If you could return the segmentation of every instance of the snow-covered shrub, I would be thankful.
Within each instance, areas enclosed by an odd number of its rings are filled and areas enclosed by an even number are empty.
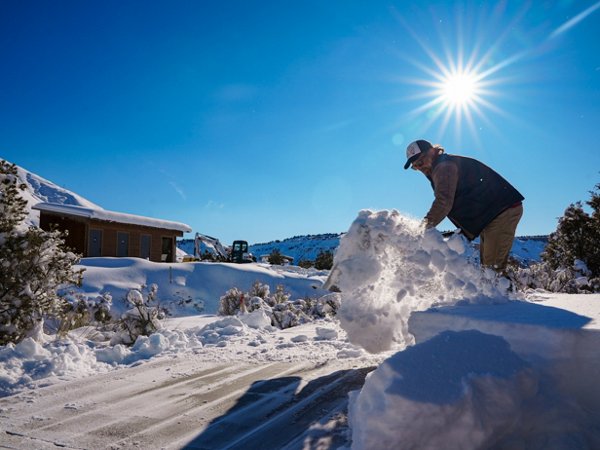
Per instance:
[[[310,322],[314,320],[304,312],[304,307],[305,305],[302,300],[297,300],[295,301],[288,301],[284,303],[277,303],[272,307],[271,318],[272,324],[280,329],[284,329]]]
[[[112,305],[112,297],[110,293],[106,292],[93,298],[89,298],[84,294],[80,292],[74,293],[70,292],[66,296],[69,302],[69,308],[64,317],[62,317],[58,327],[59,334],[63,334],[70,330],[83,326],[90,325],[99,327],[106,326],[113,318],[110,312]]]
[[[220,299],[218,314],[221,315],[234,315],[243,308],[244,302],[244,298],[246,295],[242,291],[235,287],[233,287],[226,292],[225,295],[221,296]]]
[[[27,204],[19,192],[25,189],[25,185],[20,182],[16,166],[0,159],[0,346],[12,342],[17,343],[28,337],[37,337],[42,332],[44,321],[50,319],[61,320],[70,308],[69,304],[58,290],[61,285],[80,284],[83,270],[75,271],[72,266],[78,262],[79,257],[73,253],[65,250],[63,234],[57,231],[48,232],[32,226],[27,227],[24,222]]]
[[[331,293],[319,298],[309,298],[299,299],[292,301],[288,300],[274,305],[272,309],[273,325],[283,329],[309,322],[318,319],[335,316],[340,306],[341,295],[338,293]]]
[[[276,305],[288,302],[291,296],[291,294],[285,291],[284,285],[278,285],[276,288],[276,292],[272,295],[266,298],[265,299],[268,304],[272,307]]]
[[[237,288],[233,288],[227,291],[225,295],[220,298],[219,315],[231,315],[252,313],[261,309],[271,320],[271,325],[283,329],[309,322],[317,319],[335,315],[339,306],[340,298],[339,294],[330,294],[318,299],[310,298],[290,300],[291,296],[282,285],[277,285],[275,293],[270,294],[269,286],[256,281],[249,293],[245,293]]]
[[[594,191],[590,191],[591,199],[585,203],[593,209],[591,214],[585,211],[582,202],[577,202],[568,206],[563,215],[559,220],[556,231],[551,233],[544,251],[541,255],[542,262],[529,267],[513,270],[513,277],[520,289],[543,289],[554,292],[574,293],[583,292],[600,292],[600,184],[596,184]]]
[[[569,267],[561,267],[554,269],[549,263],[545,262],[539,263],[526,268],[520,268],[514,273],[513,277],[516,282],[518,287],[522,290],[531,289],[541,289],[553,292],[572,293],[587,293],[600,291],[600,277],[593,278],[589,270],[583,261],[575,260],[573,266]]]
[[[260,283],[257,279],[253,284],[249,293],[250,297],[259,297],[263,299],[263,300],[267,299],[270,295],[270,289],[269,285]]]
[[[315,300],[310,313],[311,316],[316,317],[323,318],[336,315],[339,308],[341,304],[341,294],[337,293],[332,293],[321,297]]]
[[[143,286],[139,289],[131,289],[127,295],[127,302],[133,307],[122,315],[119,324],[119,332],[111,339],[111,344],[116,344],[121,343],[129,345],[134,343],[139,336],[148,336],[162,328],[160,320],[166,318],[166,311],[158,304],[157,297],[158,285],[152,284],[149,288],[145,298],[142,292],[145,287]]]

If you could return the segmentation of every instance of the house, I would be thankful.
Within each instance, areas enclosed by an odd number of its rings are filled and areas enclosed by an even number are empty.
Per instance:
[[[71,250],[86,257],[139,257],[158,262],[175,262],[176,252],[176,238],[183,236],[183,232],[191,232],[191,228],[187,224],[115,212],[102,209],[96,209],[79,206],[50,203],[39,203],[32,208],[40,212],[40,227],[45,230],[57,229],[63,231],[67,231],[66,244]]]

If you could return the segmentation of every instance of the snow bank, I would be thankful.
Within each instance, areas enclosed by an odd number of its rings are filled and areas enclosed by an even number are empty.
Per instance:
[[[470,262],[469,253],[471,248],[463,236],[455,235],[447,239],[434,229],[425,231],[418,221],[402,216],[398,211],[378,211],[362,210],[342,239],[336,255],[330,281],[341,289],[343,298],[338,317],[350,340],[373,353],[388,350],[396,343],[402,348],[415,342],[408,330],[408,319],[412,311],[424,310],[434,305],[450,304],[460,301],[486,304],[506,301],[508,280],[500,279],[490,270],[482,272],[479,267]]]
[[[71,332],[69,339],[50,341],[40,344],[30,338],[15,346],[11,344],[0,347],[0,397],[14,394],[24,389],[50,385],[64,379],[73,379],[126,366],[134,366],[156,357],[177,357],[181,355],[193,356],[197,360],[212,362],[248,362],[297,361],[321,363],[331,360],[348,359],[359,359],[364,364],[371,365],[382,360],[373,358],[348,342],[338,324],[330,319],[322,319],[296,327],[280,330],[271,326],[269,317],[261,309],[250,313],[242,313],[237,316],[205,316],[187,317],[182,320],[175,318],[165,321],[165,327],[149,336],[139,336],[131,347],[109,344],[110,337],[93,331],[87,327]]]
[[[202,347],[201,343],[194,339],[190,339],[184,332],[177,330],[172,330],[162,329],[148,336],[139,336],[131,348],[120,344],[96,349],[95,351],[97,360],[114,366],[123,364],[128,365],[163,354],[173,354],[186,350],[191,347]]]
[[[450,332],[443,333],[426,343],[399,352],[379,366],[370,376],[359,394],[352,394],[349,413],[352,429],[353,449],[394,448],[481,448],[498,427],[503,425],[507,417],[515,416],[522,399],[535,394],[536,381],[527,370],[527,364],[511,351],[506,343],[500,338],[472,331],[460,333]]]
[[[42,345],[31,338],[27,338],[17,345],[11,344],[0,346],[0,397],[16,392],[27,386],[33,387],[34,383],[40,380],[45,380],[49,383],[52,378],[71,379],[109,370],[109,366],[96,359],[94,349],[84,344],[76,343],[68,339]]]
[[[445,331],[426,342],[397,353],[382,364],[370,375],[361,391],[352,393],[350,404],[350,420],[352,428],[353,449],[398,448],[598,448],[600,437],[597,414],[598,404],[587,401],[582,393],[595,385],[591,377],[584,378],[572,370],[564,371],[555,366],[529,362],[514,352],[502,337],[471,330],[459,332]]]
[[[396,448],[600,448],[600,392],[597,388],[597,378],[600,368],[597,350],[600,345],[599,331],[580,328],[590,319],[567,311],[524,302],[511,302],[500,305],[469,305],[441,308],[413,314],[409,328],[419,343],[391,356],[371,374],[361,391],[351,393],[349,422],[352,430],[353,449]]]
[[[600,448],[600,391],[595,387],[600,365],[597,355],[600,334],[582,329],[591,319],[573,313],[522,301],[510,301],[507,281],[471,263],[466,242],[456,235],[446,240],[434,230],[425,231],[414,221],[403,217],[396,211],[362,211],[342,240],[330,281],[341,288],[343,297],[338,316],[351,341],[371,352],[386,350],[398,343],[404,349],[387,359],[368,377],[361,391],[350,395],[349,416],[353,449],[399,448]]]
[[[12,394],[26,387],[31,387],[54,383],[58,379],[74,379],[100,372],[104,372],[120,365],[130,365],[163,354],[174,354],[194,348],[202,347],[202,343],[192,334],[188,335],[180,330],[168,330],[164,329],[149,336],[140,336],[131,348],[123,345],[108,346],[88,340],[78,342],[74,339],[62,339],[41,344],[28,337],[17,345],[11,344],[0,347],[0,397]]]
[[[295,298],[313,297],[323,293],[316,289],[322,287],[322,277],[313,277],[297,273],[271,270],[256,264],[244,264],[197,262],[168,264],[151,262],[138,258],[104,258],[83,258],[77,268],[84,268],[82,290],[86,296],[94,298],[103,293],[109,292],[113,298],[112,312],[119,315],[129,309],[125,298],[130,289],[138,289],[143,285],[158,284],[158,301],[174,316],[194,315],[200,313],[213,314],[218,311],[220,297],[233,287],[248,291],[256,281],[269,286],[274,293],[277,285],[285,285],[286,290]]]

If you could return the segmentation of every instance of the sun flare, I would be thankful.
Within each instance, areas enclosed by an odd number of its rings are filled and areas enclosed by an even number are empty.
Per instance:
[[[405,57],[417,72],[401,80],[418,88],[408,94],[409,99],[419,100],[407,115],[414,127],[424,134],[435,128],[437,136],[444,136],[449,127],[453,125],[455,135],[459,137],[467,130],[476,140],[482,129],[498,130],[490,114],[505,115],[497,100],[505,96],[503,83],[510,78],[500,72],[523,57],[523,51],[504,59],[497,52],[497,48],[493,45],[482,52],[484,36],[475,40],[474,46],[466,51],[464,47],[465,40],[459,35],[454,43],[452,38],[444,39],[441,49],[435,49],[418,34],[405,25],[409,33],[421,47],[422,52],[413,57]]]
[[[478,135],[478,130],[483,125],[493,128],[493,124],[487,117],[485,111],[502,112],[489,98],[497,94],[498,81],[490,78],[497,68],[481,70],[484,62],[471,61],[466,64],[462,64],[462,56],[455,60],[449,59],[445,65],[439,58],[433,58],[437,67],[433,70],[420,65],[432,79],[416,79],[415,83],[424,87],[418,98],[429,99],[411,112],[414,116],[426,113],[427,120],[423,122],[421,126],[425,131],[436,125],[439,134],[443,135],[450,123],[454,122],[456,132],[460,134],[465,127],[470,130],[473,136]]]
[[[448,75],[445,79],[441,81],[440,99],[449,106],[454,107],[466,106],[476,100],[479,90],[478,76],[474,73],[466,72],[459,72]]]

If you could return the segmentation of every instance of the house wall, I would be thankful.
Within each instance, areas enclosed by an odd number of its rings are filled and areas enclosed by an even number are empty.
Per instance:
[[[128,233],[128,257],[141,257],[141,235],[151,235],[150,255],[149,260],[156,262],[174,262],[176,253],[176,238],[183,236],[183,231],[171,230],[119,223],[107,222],[84,218],[72,218],[46,212],[40,210],[40,227],[45,230],[50,230],[53,224],[60,230],[68,230],[69,234],[65,243],[76,252],[85,257],[89,256],[89,230],[94,229],[102,231],[101,256],[112,257],[117,257],[118,237],[119,232]],[[167,238],[171,240],[169,244],[170,250],[170,255],[166,260],[162,260],[163,238]]]
[[[102,256],[117,256],[118,238],[118,232],[124,232],[129,234],[129,243],[128,248],[129,252],[129,256],[140,257],[141,245],[141,236],[144,234],[151,236],[150,257],[150,261],[161,262],[162,250],[162,238],[171,238],[171,259],[163,262],[174,262],[175,258],[175,253],[176,237],[180,237],[184,234],[180,231],[144,227],[128,224],[109,223],[93,220],[88,223],[88,229],[99,229],[103,231],[102,240]]]

